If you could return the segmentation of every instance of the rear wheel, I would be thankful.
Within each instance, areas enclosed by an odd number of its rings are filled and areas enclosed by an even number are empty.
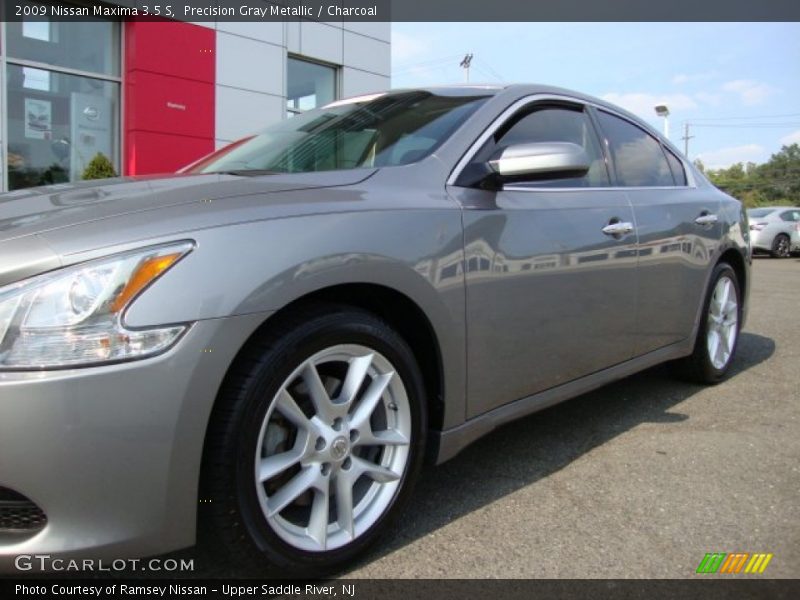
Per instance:
[[[778,234],[775,238],[772,245],[771,255],[776,258],[787,258],[791,256],[790,247],[790,240],[788,236],[784,234]]]
[[[224,387],[208,436],[204,478],[212,537],[223,542],[237,562],[268,563],[296,574],[316,575],[340,567],[372,543],[404,504],[421,465],[425,435],[425,401],[420,373],[408,344],[382,320],[362,311],[338,306],[302,313],[247,350]]]
[[[737,346],[741,320],[741,307],[739,282],[735,272],[728,263],[719,263],[712,274],[711,283],[704,305],[704,314],[697,336],[693,353],[678,363],[681,373],[688,378],[696,382],[710,384],[717,383],[723,379],[729,370]]]

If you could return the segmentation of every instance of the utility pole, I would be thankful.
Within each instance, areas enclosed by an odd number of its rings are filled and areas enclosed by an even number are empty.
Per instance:
[[[695,136],[689,135],[689,129],[690,125],[687,121],[684,124],[684,134],[682,138],[680,138],[684,140],[684,154],[688,160],[689,157],[689,140]]]
[[[465,69],[465,79],[468,84],[469,81],[469,73],[471,62],[473,57],[473,53],[467,53],[460,63],[459,66]]]

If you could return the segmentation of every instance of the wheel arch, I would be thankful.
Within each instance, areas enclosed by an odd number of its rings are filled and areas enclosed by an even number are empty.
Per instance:
[[[715,265],[724,262],[730,265],[733,269],[737,277],[740,289],[740,293],[743,299],[746,298],[746,291],[749,289],[748,272],[745,261],[740,251],[734,248],[729,248],[721,254]]]
[[[690,336],[685,340],[689,343],[683,348],[687,354],[691,353],[696,344],[703,312],[703,307],[712,283],[711,279],[714,271],[719,264],[724,263],[730,265],[737,277],[741,299],[741,327],[743,327],[747,317],[749,292],[749,259],[739,247],[731,245],[723,249],[716,260],[710,263],[706,277],[703,294],[700,302],[696,309],[694,324]]]
[[[409,345],[418,363],[427,394],[427,412],[429,431],[440,431],[444,424],[444,409],[445,385],[444,362],[439,338],[431,321],[419,304],[402,292],[384,285],[373,283],[344,283],[318,289],[296,298],[266,318],[244,343],[234,357],[227,369],[225,379],[230,375],[246,354],[251,346],[281,323],[300,311],[305,311],[315,306],[346,305],[369,312],[385,321],[400,334]],[[214,410],[222,399],[218,395],[212,408],[212,420]],[[206,428],[206,438],[211,425],[211,418]]]

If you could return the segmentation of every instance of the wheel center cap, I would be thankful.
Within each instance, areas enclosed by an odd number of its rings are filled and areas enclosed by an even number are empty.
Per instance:
[[[331,446],[330,451],[332,458],[336,460],[340,460],[346,457],[349,452],[349,444],[346,438],[342,437],[338,437],[332,442]]]

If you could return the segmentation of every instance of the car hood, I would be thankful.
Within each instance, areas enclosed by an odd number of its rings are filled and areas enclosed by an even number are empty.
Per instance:
[[[250,176],[219,174],[179,174],[167,176],[122,178],[47,186],[0,194],[0,243],[14,239],[44,233],[53,230],[145,211],[153,211],[184,204],[190,205],[202,200],[220,200],[241,196],[265,195],[264,202],[270,202],[270,194],[288,191],[350,185],[363,181],[374,173],[375,169],[359,169],[346,171]]]

